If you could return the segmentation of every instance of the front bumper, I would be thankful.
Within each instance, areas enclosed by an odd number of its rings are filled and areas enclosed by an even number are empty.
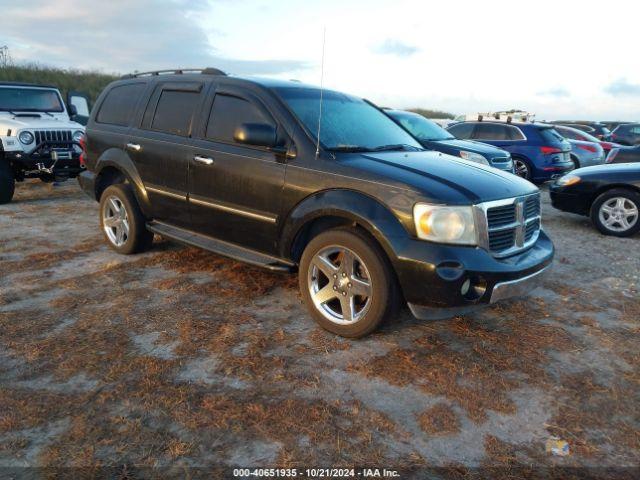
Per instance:
[[[477,247],[461,247],[441,245],[410,239],[405,240],[394,266],[405,298],[411,309],[418,318],[445,318],[508,298],[524,295],[535,287],[549,270],[554,254],[554,247],[548,236],[541,229],[539,237],[535,244],[525,251],[506,258],[496,258],[486,251]]]
[[[22,152],[5,152],[5,158],[11,162],[19,177],[30,178],[37,178],[45,176],[70,178],[74,178],[85,169],[80,162],[81,153],[77,152],[73,149],[56,149],[43,152],[35,152],[30,154]]]
[[[581,215],[589,215],[590,200],[579,193],[570,191],[565,187],[559,186],[554,183],[548,188],[552,206],[558,210]]]

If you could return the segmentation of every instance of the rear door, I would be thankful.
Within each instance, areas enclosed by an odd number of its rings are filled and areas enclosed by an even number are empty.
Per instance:
[[[279,138],[285,138],[286,134],[266,105],[255,95],[242,87],[226,86],[218,88],[210,100],[202,116],[203,122],[199,138],[194,141],[195,152],[189,168],[189,189],[190,207],[195,230],[219,239],[241,244],[266,253],[276,253],[277,225],[279,220],[282,190],[285,176],[285,165],[274,153],[263,147],[252,146],[236,142],[233,137],[235,129],[243,123],[263,123],[270,124],[277,128]]]
[[[131,130],[126,147],[137,168],[146,189],[151,207],[153,219],[187,228],[191,225],[187,201],[188,189],[188,173],[189,163],[193,155],[191,133],[194,119],[199,111],[204,95],[204,82],[190,81],[169,81],[158,83],[147,105],[140,127]]]

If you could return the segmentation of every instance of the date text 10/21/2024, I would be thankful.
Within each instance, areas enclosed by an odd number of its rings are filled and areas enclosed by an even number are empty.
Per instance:
[[[400,473],[396,470],[381,468],[344,469],[328,468],[283,469],[271,468],[255,468],[251,469],[247,468],[233,469],[233,476],[241,478],[309,478],[313,479],[320,478],[400,478]]]

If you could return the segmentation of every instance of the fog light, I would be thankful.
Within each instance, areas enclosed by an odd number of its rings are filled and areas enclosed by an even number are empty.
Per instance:
[[[477,301],[483,297],[487,289],[487,282],[483,277],[479,276],[472,276],[463,283],[461,290],[461,292],[465,299],[469,301]]]

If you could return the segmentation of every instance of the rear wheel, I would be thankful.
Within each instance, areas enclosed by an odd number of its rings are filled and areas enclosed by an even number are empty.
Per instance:
[[[129,184],[116,184],[108,187],[102,192],[100,203],[100,224],[104,235],[110,247],[121,254],[129,254],[141,252],[151,247],[154,234],[146,229],[145,219]]]
[[[4,159],[0,158],[0,204],[5,204],[10,203],[13,197],[15,190],[15,180],[13,172],[10,165]]]
[[[517,158],[513,158],[515,174],[527,180],[531,181],[532,177],[531,167],[529,165],[527,161],[521,158],[515,157]]]
[[[397,306],[397,289],[394,275],[383,251],[367,236],[353,229],[335,229],[323,233],[314,238],[305,249],[300,263],[299,284],[302,296],[307,306],[317,323],[328,331],[345,337],[356,338],[364,336],[375,330],[383,320],[394,313]]]
[[[602,194],[596,199],[591,208],[591,219],[601,233],[614,236],[623,237],[629,236],[634,234],[640,230],[640,194],[634,191],[625,189],[613,189]]]

